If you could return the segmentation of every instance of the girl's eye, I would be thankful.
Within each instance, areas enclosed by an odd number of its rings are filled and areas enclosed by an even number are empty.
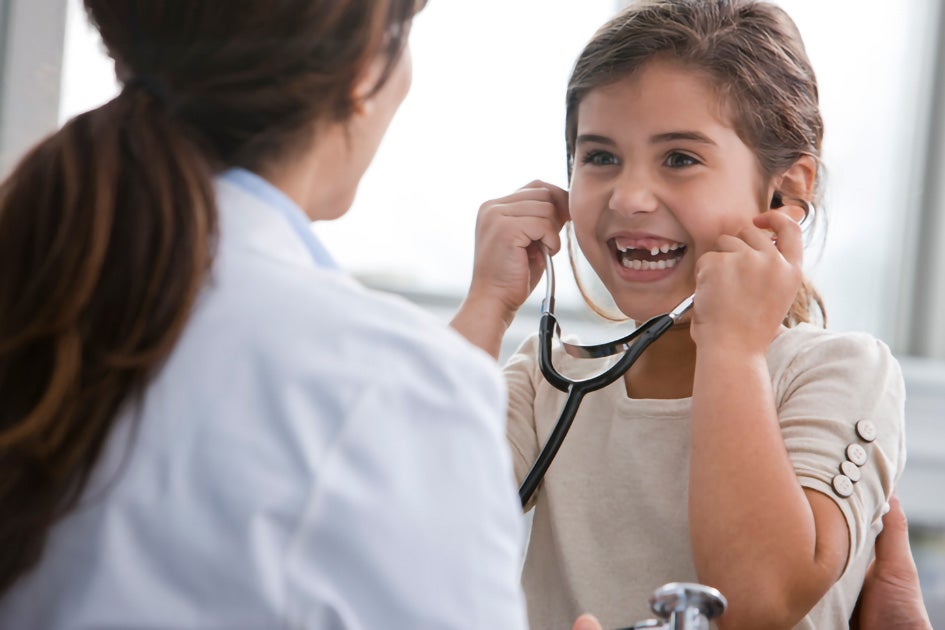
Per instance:
[[[600,150],[593,150],[587,152],[582,159],[582,164],[589,164],[597,166],[607,166],[617,164],[617,158],[612,154],[608,152]]]
[[[687,154],[677,152],[673,152],[668,154],[664,161],[665,165],[672,168],[683,168],[699,164],[698,160]]]

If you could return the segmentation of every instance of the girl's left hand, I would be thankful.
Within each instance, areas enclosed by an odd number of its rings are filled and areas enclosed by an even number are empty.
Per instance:
[[[725,350],[764,354],[778,333],[783,320],[788,312],[803,281],[802,263],[803,245],[800,226],[782,209],[765,212],[755,217],[752,226],[744,228],[737,236],[724,235],[719,238],[715,250],[702,255],[696,263],[696,285],[691,335],[699,348],[706,344],[724,344]]]

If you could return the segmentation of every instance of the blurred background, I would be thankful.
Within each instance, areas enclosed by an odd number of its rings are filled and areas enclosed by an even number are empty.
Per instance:
[[[898,490],[910,521],[913,547],[933,625],[945,627],[945,503],[936,492],[945,485],[945,249],[945,11],[940,0],[911,0],[894,4],[885,0],[780,0],[800,28],[819,79],[826,130],[824,159],[828,173],[824,208],[830,227],[808,254],[808,270],[826,300],[831,329],[867,331],[886,341],[900,359],[907,381],[908,467]],[[463,296],[471,274],[475,216],[479,205],[539,178],[566,188],[563,130],[565,85],[575,57],[595,29],[626,3],[621,0],[432,0],[416,21],[412,37],[414,85],[363,182],[354,209],[337,222],[314,227],[341,264],[372,286],[400,293],[447,321]],[[118,92],[111,64],[85,19],[80,0],[0,0],[0,173],[5,174],[27,148],[75,114],[105,102]],[[557,256],[558,310],[566,328],[590,343],[615,336],[614,326],[594,320],[580,301],[563,256]],[[537,327],[538,291],[514,323],[506,339],[505,356]]]

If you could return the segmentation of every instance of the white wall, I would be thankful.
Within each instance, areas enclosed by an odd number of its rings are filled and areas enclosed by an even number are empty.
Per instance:
[[[0,48],[2,89],[0,89],[0,175],[6,174],[24,152],[40,138],[57,129],[59,117],[60,84],[66,0],[0,0],[0,7],[5,17]]]

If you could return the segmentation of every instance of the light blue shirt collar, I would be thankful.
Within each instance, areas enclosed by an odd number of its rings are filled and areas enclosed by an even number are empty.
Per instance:
[[[248,170],[241,168],[230,168],[221,175],[222,179],[238,187],[278,211],[284,217],[308,250],[317,265],[329,268],[338,268],[337,264],[325,247],[311,230],[311,221],[298,205],[279,189],[260,176]]]

